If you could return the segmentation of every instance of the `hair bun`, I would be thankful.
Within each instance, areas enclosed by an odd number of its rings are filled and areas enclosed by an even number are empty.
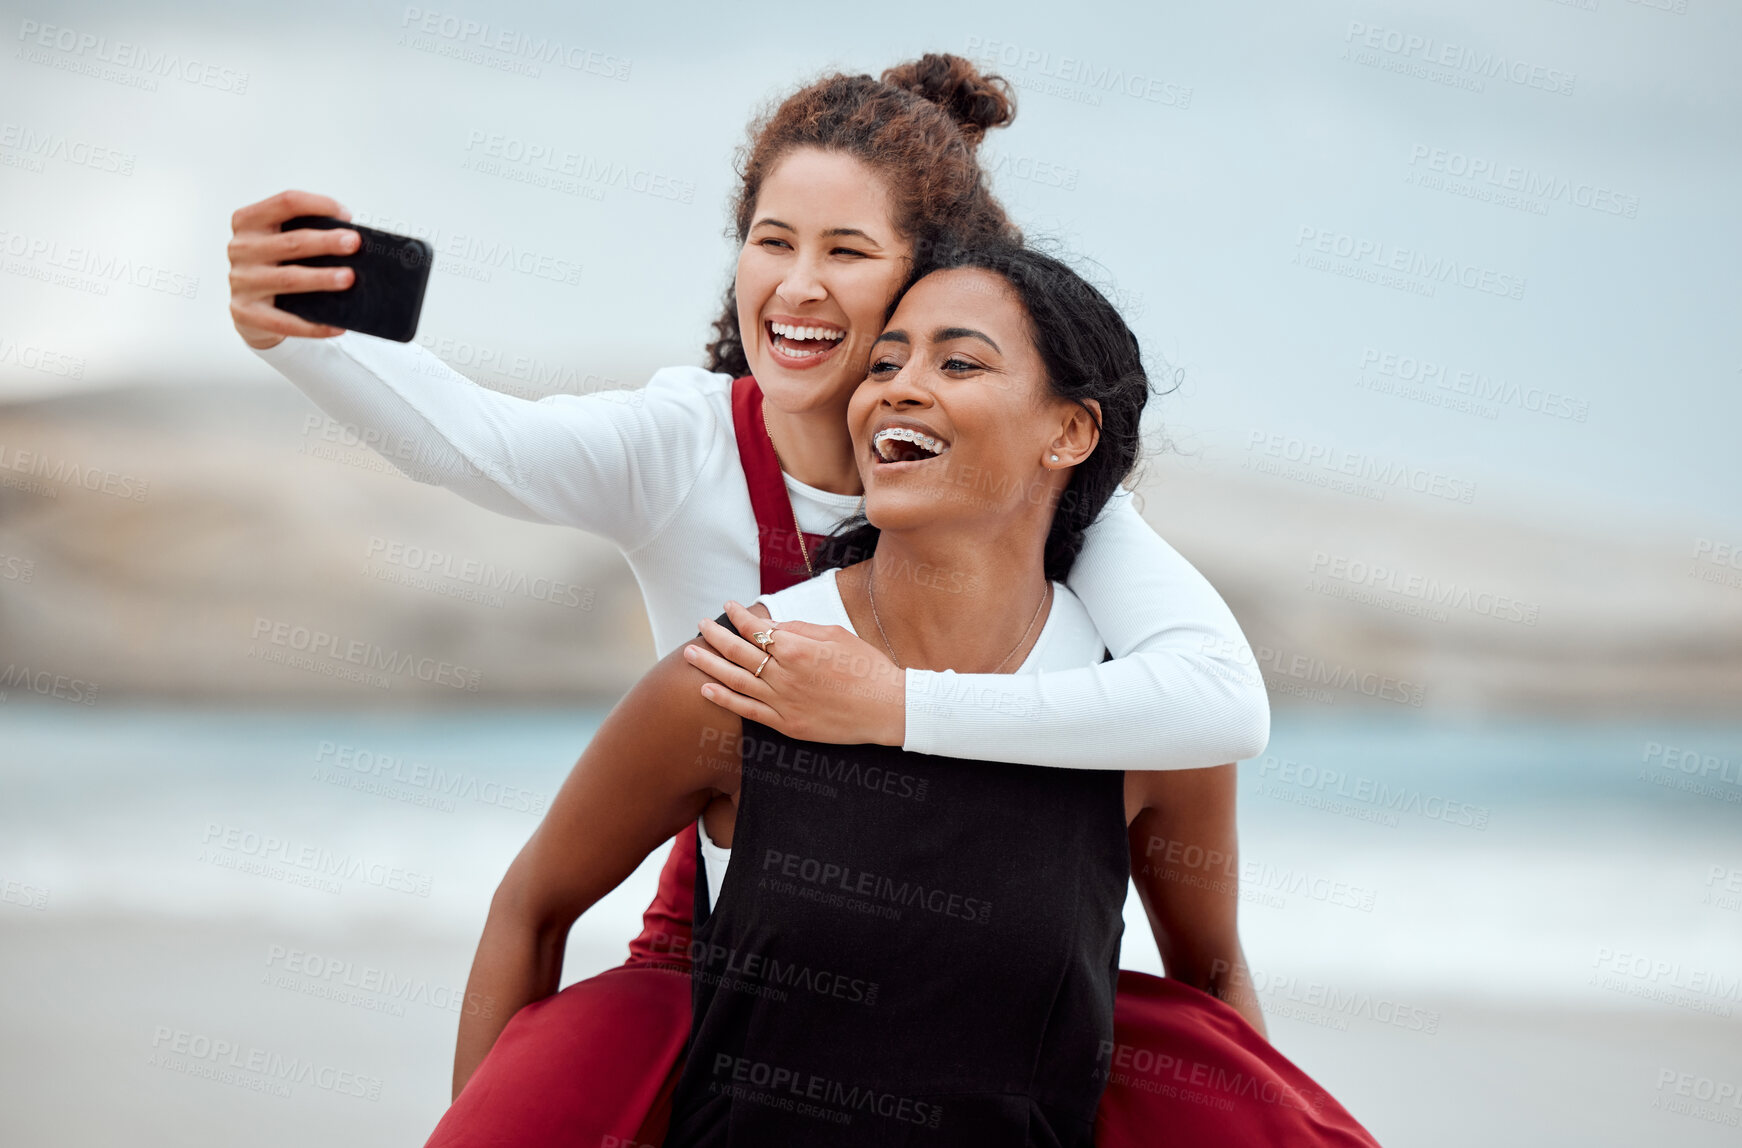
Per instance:
[[[977,145],[987,130],[1007,125],[1013,121],[1015,113],[1014,95],[1008,82],[998,75],[983,75],[969,59],[951,54],[927,53],[916,60],[887,69],[880,78],[887,84],[911,92],[940,107],[956,122],[971,145]]]

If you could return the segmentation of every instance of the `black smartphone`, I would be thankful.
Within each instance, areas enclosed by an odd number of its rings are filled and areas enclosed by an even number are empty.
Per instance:
[[[345,255],[324,254],[283,262],[314,267],[350,267],[355,271],[352,285],[342,290],[309,291],[275,295],[274,306],[305,319],[405,343],[414,338],[434,253],[428,242],[328,217],[304,216],[283,221],[280,230],[345,228],[356,231],[362,239],[357,251]]]

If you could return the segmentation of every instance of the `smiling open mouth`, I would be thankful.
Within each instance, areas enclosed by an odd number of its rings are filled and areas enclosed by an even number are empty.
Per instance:
[[[882,464],[923,461],[939,457],[948,451],[950,444],[918,431],[903,427],[892,427],[878,432],[873,436],[871,445],[877,461]]]
[[[803,360],[821,357],[834,349],[845,337],[845,330],[832,326],[792,324],[770,321],[765,323],[769,336],[770,345],[783,357],[793,360]]]

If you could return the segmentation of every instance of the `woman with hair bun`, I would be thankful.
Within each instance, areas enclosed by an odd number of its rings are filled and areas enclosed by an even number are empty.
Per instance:
[[[753,123],[731,216],[740,256],[702,367],[662,368],[641,389],[525,400],[476,385],[416,343],[402,344],[310,323],[272,306],[274,294],[345,286],[351,271],[280,264],[281,260],[341,252],[358,237],[346,229],[277,231],[279,222],[303,213],[348,215],[334,200],[291,190],[237,211],[230,248],[233,322],[254,351],[411,478],[449,488],[478,505],[522,519],[581,527],[618,545],[643,590],[657,653],[672,651],[726,600],[752,597],[814,574],[811,550],[860,506],[860,488],[843,422],[846,403],[865,373],[868,350],[914,260],[952,236],[1018,238],[976,159],[979,140],[1015,114],[1006,84],[959,57],[933,53],[874,76],[830,75],[800,89]],[[1120,490],[1088,533],[1074,581],[1115,659],[1103,666],[1041,675],[1032,683],[1004,683],[998,713],[984,712],[979,697],[997,682],[895,669],[875,646],[855,640],[838,651],[879,665],[894,689],[829,693],[828,727],[842,743],[883,743],[923,752],[990,752],[1001,761],[1093,769],[1191,769],[1256,756],[1268,740],[1268,699],[1236,621],[1212,586],[1150,527]]]
[[[1133,873],[1171,974],[1219,961],[1243,969],[1232,883],[1185,881],[1173,866],[1137,866],[1157,838],[1234,856],[1233,769],[1110,772],[1036,767],[794,738],[700,698],[700,636],[645,676],[603,723],[498,890],[466,991],[514,1008],[546,974],[539,937],[558,935],[678,825],[695,819],[707,875],[695,887],[690,985],[695,1005],[672,1095],[613,1131],[591,1118],[606,1092],[580,1065],[608,1050],[584,1047],[567,991],[520,1009],[431,1141],[443,1145],[665,1144],[666,1148],[878,1148],[888,1144],[1018,1148],[1125,1148],[1154,1143],[1373,1146],[1363,1129],[1229,1006],[1178,982],[1118,970],[1124,898]],[[1137,341],[1110,303],[1061,262],[1019,246],[990,243],[946,252],[903,294],[846,415],[866,493],[865,511],[818,548],[819,577],[764,596],[736,623],[715,621],[732,643],[754,639],[758,670],[803,660],[787,628],[795,617],[874,635],[901,664],[1018,676],[1099,662],[1106,652],[1080,601],[1065,585],[1088,529],[1135,461],[1148,385]],[[973,600],[900,572],[919,566],[971,570],[986,586]],[[962,470],[997,477],[983,498],[950,497]],[[468,1015],[461,1034],[495,1027]]]
[[[301,214],[350,215],[332,199],[293,190],[237,211],[230,247],[233,321],[246,342],[336,419],[356,428],[404,473],[516,518],[580,527],[614,541],[642,587],[659,654],[674,651],[723,601],[776,592],[815,573],[814,548],[863,504],[844,414],[884,319],[915,261],[957,237],[1018,236],[988,188],[975,151],[985,132],[1012,119],[1008,87],[958,57],[930,54],[882,76],[830,75],[794,93],[754,124],[732,213],[739,261],[702,368],[664,368],[643,389],[526,401],[476,386],[424,349],[308,323],[271,306],[276,293],[345,288],[351,273],[281,263],[355,248],[356,234],[342,229],[278,232],[279,222]],[[1068,579],[1113,657],[1104,663],[1015,676],[903,668],[844,627],[790,627],[838,666],[870,664],[882,689],[864,689],[842,669],[791,689],[785,714],[764,714],[771,729],[820,741],[1082,770],[1196,770],[1259,754],[1268,736],[1268,702],[1236,621],[1210,585],[1141,519],[1126,490],[1115,490],[1085,534]],[[625,965],[565,989],[564,1030],[589,1057],[574,1070],[591,1084],[588,1118],[621,1130],[623,1114],[655,1109],[689,1025],[688,993],[672,994],[673,971],[687,973],[698,833],[677,832],[657,893]],[[498,1060],[514,1034],[541,1048],[536,1012],[558,988],[565,929],[540,939],[549,960],[504,1038],[464,1031],[455,1057],[454,1093],[464,1101],[483,1094],[464,1088],[490,1049]],[[725,709],[746,703],[722,688],[710,696]],[[436,1135],[461,1131],[462,1102]]]

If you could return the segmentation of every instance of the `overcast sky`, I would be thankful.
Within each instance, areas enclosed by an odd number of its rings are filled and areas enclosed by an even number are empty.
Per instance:
[[[1317,449],[1398,461],[1476,484],[1485,513],[1551,505],[1584,520],[1661,515],[1742,543],[1742,348],[1737,341],[1742,9],[1721,0],[1483,0],[1446,3],[998,4],[995,20],[931,3],[866,6],[855,25],[832,7],[538,3],[33,4],[5,0],[0,102],[0,392],[21,398],[79,385],[222,381],[287,386],[243,349],[228,323],[224,249],[233,209],[292,185],[332,194],[363,218],[433,238],[438,260],[419,332],[462,366],[477,351],[570,364],[635,385],[658,364],[695,361],[734,256],[723,234],[733,154],[756,107],[825,70],[876,71],[929,49],[984,57],[1018,86],[1019,116],[984,149],[999,190],[1028,231],[1096,262],[1127,308],[1153,360],[1182,368],[1183,385],[1156,413],[1208,465],[1236,466],[1269,450]],[[569,171],[567,187],[540,186],[552,173],[535,148]],[[1421,390],[1395,393],[1413,368]]]

